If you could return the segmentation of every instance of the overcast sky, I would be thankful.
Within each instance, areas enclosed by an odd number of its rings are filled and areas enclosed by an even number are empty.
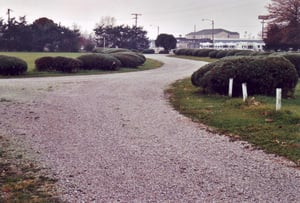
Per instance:
[[[175,36],[184,35],[194,31],[194,27],[196,24],[196,30],[207,29],[212,27],[210,21],[202,21],[203,18],[215,20],[215,28],[221,28],[240,33],[241,37],[248,36],[256,37],[261,30],[261,24],[258,19],[258,15],[267,14],[266,6],[272,0],[0,0],[0,17],[7,19],[7,9],[12,8],[11,17],[17,17],[26,15],[28,22],[32,23],[36,18],[45,17],[52,19],[56,23],[60,23],[65,26],[70,27],[74,24],[78,25],[81,29],[81,31],[91,33],[96,24],[100,22],[103,16],[110,16],[116,18],[116,24],[134,25],[133,13],[143,14],[138,17],[138,25],[144,27],[148,32],[148,37],[152,39],[156,38],[158,25],[161,33],[167,33]]]

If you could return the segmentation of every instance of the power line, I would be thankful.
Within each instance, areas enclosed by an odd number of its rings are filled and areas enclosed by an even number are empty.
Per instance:
[[[130,14],[136,17],[132,18],[135,19],[135,27],[137,27],[138,16],[142,16],[142,14],[134,13]]]

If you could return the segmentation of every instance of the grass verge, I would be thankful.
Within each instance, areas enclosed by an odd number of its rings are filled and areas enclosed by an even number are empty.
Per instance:
[[[55,193],[55,184],[56,180],[54,180],[41,174],[39,168],[32,162],[22,157],[22,155],[11,149],[10,144],[8,140],[1,136],[0,137],[0,202],[46,202],[59,203],[63,201],[56,197]]]
[[[170,101],[176,110],[189,117],[194,121],[208,125],[218,132],[231,136],[234,139],[239,139],[247,141],[255,146],[264,150],[264,151],[286,157],[295,162],[299,167],[300,163],[300,111],[299,107],[300,103],[300,85],[298,84],[296,91],[296,99],[282,99],[283,108],[277,112],[275,110],[275,98],[263,96],[259,96],[249,99],[244,103],[241,98],[230,98],[225,96],[215,95],[207,95],[202,93],[200,89],[193,86],[189,78],[178,81],[171,86],[166,92],[170,97]]]
[[[192,56],[176,55],[167,55],[170,57],[182,59],[186,59],[199,61],[210,62],[214,62],[218,60],[219,59],[215,59],[207,57],[200,57]]]

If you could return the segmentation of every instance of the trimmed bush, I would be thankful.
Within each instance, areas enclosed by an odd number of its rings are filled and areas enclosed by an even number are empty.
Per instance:
[[[284,54],[283,57],[284,57],[290,61],[295,67],[297,71],[298,75],[299,78],[300,74],[300,54],[292,53],[286,53],[288,54]]]
[[[55,71],[57,71],[65,73],[72,73],[77,72],[80,68],[82,64],[78,59],[75,59],[66,57],[58,56],[59,57],[54,57],[53,62],[53,66]]]
[[[60,56],[56,57],[44,56],[46,57],[42,57],[35,60],[35,66],[38,71],[56,71],[66,73],[72,73],[77,72],[80,68],[82,64],[81,61],[80,61],[76,59],[65,57]]]
[[[145,51],[144,49],[142,53],[145,54],[154,54],[155,52],[155,50],[153,49],[145,49]]]
[[[227,50],[219,50],[216,55],[216,58],[221,59],[219,58],[223,58],[227,56],[228,52]]]
[[[213,49],[198,49],[196,52],[196,56],[201,57],[208,57],[209,52],[213,51],[211,50]]]
[[[160,49],[159,54],[169,54],[169,51],[167,50],[161,50]]]
[[[209,52],[208,56],[211,58],[216,58],[216,56],[218,52],[217,50],[213,50]]]
[[[42,57],[35,60],[35,66],[36,70],[41,71],[53,71],[55,70],[53,66],[53,63],[54,57],[46,56],[44,57]]]
[[[141,54],[133,52],[120,52],[116,53],[112,53],[112,57],[113,56],[120,60],[122,67],[135,68],[143,64],[146,60],[146,58]]]
[[[121,66],[121,62],[115,57],[109,54],[86,54],[88,55],[83,55],[76,58],[82,62],[82,64],[81,68],[85,70],[93,70],[91,69],[98,70],[118,70]]]
[[[242,96],[241,83],[247,83],[248,93],[249,95],[253,95],[257,94],[262,95],[275,95],[276,91],[276,88],[282,88],[283,97],[293,96],[295,86],[297,85],[298,79],[297,73],[292,63],[283,57],[275,56],[261,57],[232,57],[223,59],[205,66],[201,68],[192,75],[192,83],[196,86],[201,86],[206,92],[218,93],[222,95],[228,95],[229,78],[234,78],[233,96]]]
[[[0,55],[0,75],[8,76],[11,75],[19,75],[24,74],[27,70],[28,67],[26,62],[25,61],[21,59],[16,57]]]

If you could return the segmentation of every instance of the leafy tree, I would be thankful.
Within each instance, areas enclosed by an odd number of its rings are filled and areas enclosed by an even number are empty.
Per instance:
[[[11,18],[9,22],[5,23],[3,19],[0,19],[0,50],[11,51],[42,51],[46,49],[50,51],[78,51],[79,47],[79,30],[71,30],[65,27],[55,24],[52,20],[45,18],[40,18],[35,21],[31,24],[28,24],[25,15],[17,20],[15,18]]]
[[[123,25],[116,26],[110,25],[98,25],[94,30],[95,32],[97,44],[99,47],[120,48],[133,49],[140,50],[147,49],[149,46],[149,41],[147,37],[146,38],[147,32],[145,31],[140,27],[131,27]]]
[[[267,6],[269,13],[268,17],[270,21],[268,26],[267,37],[265,40],[267,50],[268,49],[282,49],[286,50],[292,48],[295,50],[300,48],[300,0],[272,0],[272,3]]]
[[[172,49],[176,48],[177,41],[175,37],[173,35],[165,34],[160,34],[155,41],[155,43],[156,47],[160,47],[160,46],[164,48],[165,50],[169,52]]]

